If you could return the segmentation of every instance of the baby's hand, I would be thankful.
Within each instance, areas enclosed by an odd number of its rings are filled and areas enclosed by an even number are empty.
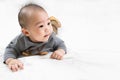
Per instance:
[[[14,72],[19,71],[17,70],[22,70],[23,68],[23,63],[19,60],[11,58],[9,58],[8,60],[7,58],[6,64],[8,65],[9,69],[10,69]]]
[[[65,54],[65,51],[63,49],[59,49],[55,51],[54,51],[51,56],[51,58],[59,60],[61,60]]]

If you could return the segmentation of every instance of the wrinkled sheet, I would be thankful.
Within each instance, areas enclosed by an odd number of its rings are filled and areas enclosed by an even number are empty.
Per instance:
[[[49,58],[51,54],[50,52],[48,55],[42,56],[33,56],[21,58],[19,58],[24,64],[24,70],[19,70],[18,72],[14,72],[10,71],[6,65],[2,63],[3,59],[1,57],[3,57],[2,53],[0,56],[0,79],[1,80],[120,80],[120,76],[119,78],[120,72],[120,57],[119,53],[115,52],[109,52],[85,51],[74,51],[70,50],[69,49],[68,54],[65,55],[63,60],[59,60],[51,59]]]

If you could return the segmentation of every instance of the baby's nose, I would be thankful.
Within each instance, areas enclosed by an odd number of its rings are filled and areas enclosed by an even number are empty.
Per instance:
[[[50,29],[49,26],[46,26],[45,28],[45,32],[49,32]]]

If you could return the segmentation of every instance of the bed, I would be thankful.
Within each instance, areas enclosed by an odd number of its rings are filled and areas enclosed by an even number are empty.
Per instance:
[[[19,58],[24,64],[24,70],[19,70],[18,72],[14,72],[10,71],[6,65],[2,63],[3,59],[2,58],[3,55],[1,53],[0,58],[0,80],[120,80],[119,74],[120,74],[120,57],[118,53],[116,52],[113,53],[109,52],[105,52],[87,51],[82,51],[78,52],[70,50],[69,49],[68,54],[65,55],[63,60],[59,60],[51,59],[49,58],[51,54],[50,52],[48,55],[42,56],[33,56],[21,58]],[[97,56],[96,54],[97,52]],[[109,57],[108,55],[109,53]]]

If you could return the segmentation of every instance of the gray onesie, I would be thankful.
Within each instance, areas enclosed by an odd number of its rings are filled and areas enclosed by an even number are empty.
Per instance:
[[[61,49],[65,50],[66,53],[66,47],[63,40],[62,40],[57,37],[56,36],[53,32],[51,36],[50,36],[48,41],[46,42],[32,42],[29,38],[22,34],[19,35],[13,40],[9,43],[5,50],[4,59],[5,62],[8,58],[18,58],[22,56],[22,52],[27,52],[25,51],[29,52],[34,55],[35,54],[39,53],[40,52],[52,52],[60,48]]]

